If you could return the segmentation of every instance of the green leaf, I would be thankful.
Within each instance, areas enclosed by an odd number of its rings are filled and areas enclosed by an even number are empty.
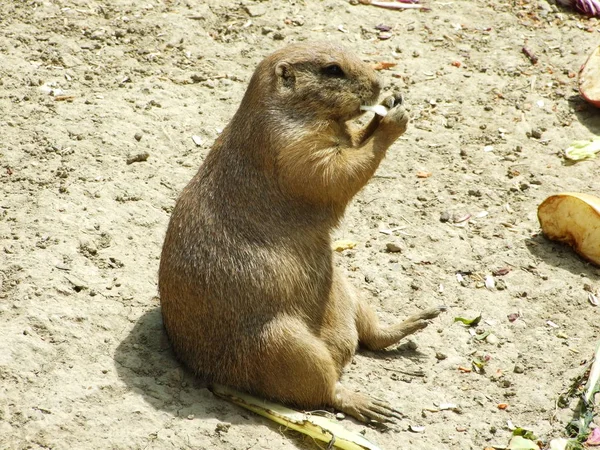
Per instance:
[[[480,374],[484,373],[487,362],[485,359],[479,357],[475,357],[471,362],[472,368],[474,372]]]
[[[474,366],[479,369],[483,369],[485,367],[486,363],[486,361],[481,358],[477,357],[475,357],[472,361],[473,366]]]
[[[489,330],[486,330],[484,333],[475,335],[474,338],[474,339],[479,340],[481,341],[486,339],[491,333]]]
[[[569,440],[565,448],[567,450],[585,450],[585,449],[582,444],[575,440]]]
[[[536,443],[532,441],[521,436],[514,436],[509,443],[508,447],[505,448],[508,450],[540,450]]]
[[[521,436],[525,438],[536,442],[537,438],[532,431],[521,427],[518,427],[513,430],[513,436]]]
[[[577,161],[594,158],[599,151],[600,153],[600,139],[596,138],[589,141],[577,141],[572,143],[571,146],[566,149],[564,153],[565,158],[569,159],[573,161]]]
[[[477,326],[480,322],[482,318],[482,314],[479,314],[476,318],[472,319],[469,319],[461,317],[456,317],[454,318],[454,322],[461,322],[465,325],[471,327]]]

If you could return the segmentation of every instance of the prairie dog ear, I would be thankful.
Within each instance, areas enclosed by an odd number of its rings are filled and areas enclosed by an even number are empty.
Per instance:
[[[285,62],[281,62],[276,65],[275,70],[279,83],[285,87],[290,88],[294,87],[295,81],[295,76],[293,67],[289,63]]]

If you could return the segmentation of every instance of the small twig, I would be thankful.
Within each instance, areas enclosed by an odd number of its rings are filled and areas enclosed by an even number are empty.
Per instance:
[[[401,215],[398,216],[410,225],[413,226],[415,225],[411,222],[405,217]]]
[[[408,9],[422,9],[424,10],[429,9],[427,6],[418,4],[395,3],[389,2],[371,1],[373,2],[369,3],[374,6],[381,7],[381,8],[401,10]]]
[[[59,95],[53,98],[56,101],[63,101],[72,102],[76,97],[73,95]]]
[[[526,47],[524,47],[523,46],[522,51],[528,58],[532,64],[537,64],[538,60],[538,57],[530,50]]]
[[[425,377],[426,375],[425,371],[420,370],[414,371],[398,369],[389,368],[384,366],[381,366],[384,370],[399,373],[406,375],[418,377]]]

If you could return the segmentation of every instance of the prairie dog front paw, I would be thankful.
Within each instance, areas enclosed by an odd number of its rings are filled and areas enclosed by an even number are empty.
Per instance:
[[[393,133],[398,135],[398,136],[405,132],[409,121],[409,116],[406,110],[402,104],[400,104],[389,109],[387,114],[382,120],[380,126],[386,129],[394,129]]]
[[[381,105],[387,108],[387,112],[381,121],[380,126],[385,129],[394,128],[393,133],[398,136],[406,130],[409,119],[408,113],[406,111],[403,104],[404,103],[402,95],[398,92],[396,92],[384,99],[381,103]]]

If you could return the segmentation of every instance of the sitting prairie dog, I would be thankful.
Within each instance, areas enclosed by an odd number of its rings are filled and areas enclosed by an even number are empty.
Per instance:
[[[361,107],[375,105],[381,88],[374,70],[345,49],[330,43],[293,44],[271,54],[258,65],[237,112],[214,144],[198,172],[183,191],[173,211],[163,247],[159,272],[159,290],[164,324],[177,356],[191,369],[211,383],[219,383],[304,409],[316,409],[327,405],[362,420],[384,422],[400,417],[399,412],[384,402],[345,388],[339,381],[344,366],[349,363],[359,344],[372,350],[383,349],[427,325],[427,320],[437,316],[442,308],[432,308],[391,327],[381,327],[373,310],[357,295],[334,264],[329,232],[338,224],[350,199],[369,181],[391,144],[406,130],[408,118],[399,95],[390,96],[382,103],[390,108],[384,118],[377,114],[365,128],[355,130],[346,123],[362,114]]]

